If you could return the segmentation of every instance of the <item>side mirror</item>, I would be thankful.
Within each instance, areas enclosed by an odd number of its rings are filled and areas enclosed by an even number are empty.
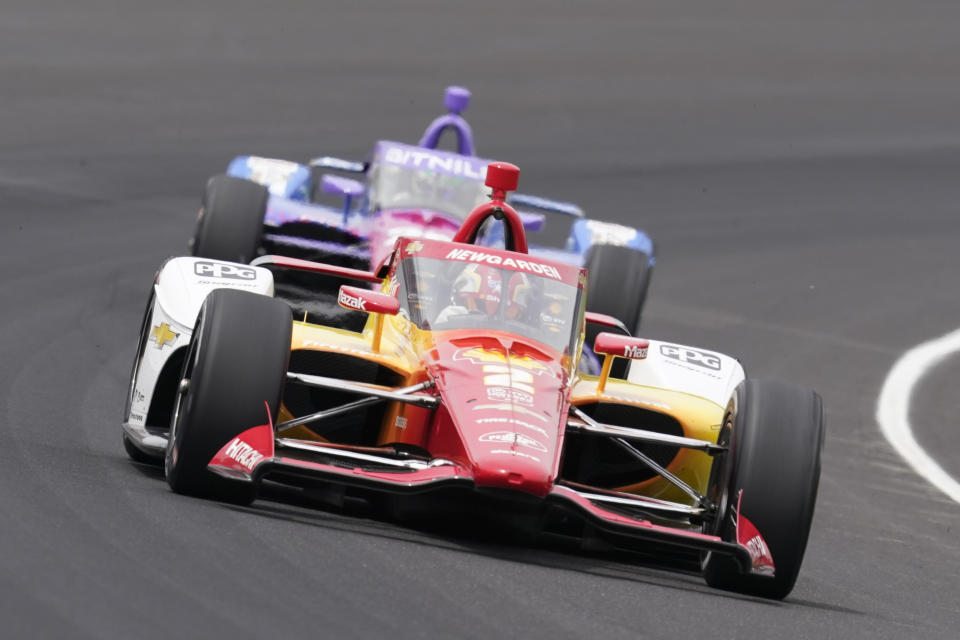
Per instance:
[[[597,335],[593,346],[594,353],[605,355],[600,377],[597,383],[597,393],[602,395],[610,375],[613,362],[616,357],[627,358],[633,360],[641,360],[647,357],[649,345],[649,340],[603,332]]]
[[[399,310],[399,302],[397,298],[387,294],[366,289],[346,285],[342,285],[339,291],[338,302],[340,306],[347,309],[374,313],[374,323],[372,341],[372,347],[375,352],[380,351],[384,323],[383,319],[385,315],[396,315]]]
[[[649,341],[645,339],[636,338],[609,333],[604,332],[597,335],[594,345],[594,353],[637,360],[646,358],[649,346]]]
[[[338,195],[350,198],[364,194],[365,187],[363,183],[352,179],[330,174],[323,174],[321,181],[321,189],[323,193],[331,195]]]
[[[399,300],[393,296],[383,293],[357,287],[342,285],[339,290],[338,303],[342,308],[353,310],[390,315],[396,315],[399,310]]]
[[[321,191],[326,194],[333,195],[339,195],[344,197],[343,223],[346,225],[351,208],[353,198],[362,195],[365,190],[364,184],[355,180],[336,175],[324,174],[321,180]]]
[[[631,335],[625,324],[615,317],[595,312],[587,311],[585,314],[585,322],[589,325],[597,325],[611,329],[615,329],[625,336]]]

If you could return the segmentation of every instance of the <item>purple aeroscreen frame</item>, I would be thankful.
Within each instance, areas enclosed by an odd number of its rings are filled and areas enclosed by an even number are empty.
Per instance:
[[[475,149],[473,140],[472,129],[460,113],[466,110],[469,104],[471,93],[468,89],[458,86],[448,86],[445,92],[444,103],[449,112],[435,119],[427,128],[418,145],[425,148],[435,149],[443,132],[448,128],[452,128],[456,132],[458,140],[458,154],[469,156],[475,156]]]

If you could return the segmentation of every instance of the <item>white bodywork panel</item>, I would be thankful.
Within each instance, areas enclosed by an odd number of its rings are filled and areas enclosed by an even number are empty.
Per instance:
[[[204,300],[211,291],[222,288],[237,289],[272,297],[274,293],[273,275],[268,269],[228,262],[194,257],[172,258],[163,265],[154,285],[154,295],[145,330],[147,335],[146,343],[135,367],[134,378],[131,382],[130,413],[123,426],[126,433],[140,448],[153,453],[161,453],[166,443],[165,439],[151,434],[146,429],[146,419],[161,371],[170,357],[180,349],[189,344],[196,319]]]
[[[251,156],[245,161],[249,172],[247,179],[254,181],[266,187],[272,195],[282,196],[286,194],[287,184],[293,174],[303,165],[287,160]]]
[[[628,382],[646,386],[679,390],[707,399],[722,407],[726,406],[735,389],[745,378],[745,371],[736,359],[726,355],[704,349],[649,339],[647,359],[631,361],[627,377]]]
[[[189,257],[181,257],[169,260],[159,273],[155,287],[156,298],[159,305],[170,317],[181,326],[191,330],[201,306],[206,297],[212,290],[220,288],[239,289],[273,297],[273,275],[268,269],[222,261]]]

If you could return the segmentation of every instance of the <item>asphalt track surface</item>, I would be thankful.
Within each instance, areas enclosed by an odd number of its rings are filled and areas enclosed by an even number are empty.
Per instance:
[[[884,374],[901,352],[959,326],[960,222],[960,4],[953,2],[592,2],[579,8],[553,3],[454,3],[76,2],[5,0],[0,7],[0,589],[3,637],[343,637],[730,638],[956,638],[960,561],[960,508],[913,474],[880,435],[873,415]],[[184,252],[204,179],[240,152],[301,159],[324,153],[362,159],[378,137],[416,141],[450,83],[464,83],[475,92],[469,115],[482,153],[519,164],[525,191],[578,201],[594,216],[643,225],[657,240],[660,258],[648,301],[643,333],[739,355],[751,375],[787,379],[819,389],[826,401],[828,432],[819,502],[803,571],[791,597],[779,604],[712,591],[695,575],[667,571],[620,556],[570,553],[481,537],[420,532],[348,512],[315,509],[285,497],[236,508],[175,496],[155,471],[128,463],[120,444],[119,419],[143,304],[155,269],[165,256]],[[947,469],[960,474],[954,357],[922,380],[911,415],[919,439]]]

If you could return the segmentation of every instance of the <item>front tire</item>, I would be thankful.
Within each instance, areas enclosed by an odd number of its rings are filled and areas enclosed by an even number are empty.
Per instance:
[[[219,289],[210,293],[201,308],[185,361],[172,419],[166,455],[166,475],[168,483],[174,492],[236,503],[249,503],[256,495],[255,483],[224,479],[206,468],[211,459],[227,442],[247,429],[267,423],[267,406],[272,417],[277,415],[289,359],[292,325],[291,309],[281,301],[247,292]]]
[[[264,186],[249,180],[226,175],[211,177],[205,190],[194,236],[191,243],[192,256],[236,262],[247,264],[256,257],[262,242],[264,220],[269,192]]]
[[[731,558],[715,554],[706,554],[703,565],[705,581],[712,587],[773,599],[784,599],[793,588],[799,573],[812,521],[820,474],[820,456],[825,436],[821,396],[811,390],[778,382],[748,379],[739,386],[730,407],[719,441],[729,447],[727,453],[715,460],[708,495],[722,509],[707,532],[719,535],[726,541],[735,542],[737,498],[742,494],[740,505],[741,515],[754,524],[769,548],[775,567],[774,578],[741,574]]]

